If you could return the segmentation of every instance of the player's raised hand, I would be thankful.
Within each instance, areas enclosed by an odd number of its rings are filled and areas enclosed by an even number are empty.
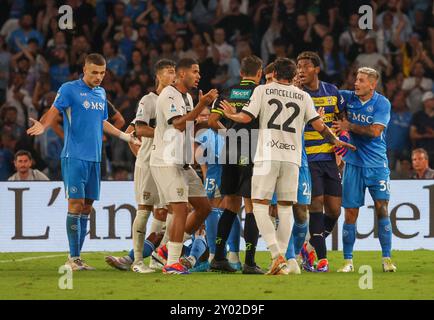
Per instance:
[[[203,103],[203,104],[207,106],[211,104],[213,101],[217,99],[218,95],[218,91],[215,89],[211,89],[209,92],[204,95],[203,94],[201,90],[199,92],[199,101]]]
[[[317,112],[322,119],[323,119],[325,114],[325,110],[324,107],[319,107],[317,110]]]
[[[333,121],[332,128],[335,129],[336,133],[336,134],[340,135],[342,131],[349,131],[350,122],[346,119],[341,120]]]
[[[222,108],[225,115],[227,116],[236,113],[236,109],[226,100],[222,100],[220,103],[220,107]]]
[[[29,118],[29,120],[33,122],[33,125],[27,130],[27,134],[32,136],[35,135],[40,135],[44,133],[45,129],[41,122],[32,118]]]
[[[142,142],[141,144],[141,139],[139,139],[139,138],[135,136],[131,133],[130,136],[131,136],[131,140],[128,142],[137,146],[141,146]]]

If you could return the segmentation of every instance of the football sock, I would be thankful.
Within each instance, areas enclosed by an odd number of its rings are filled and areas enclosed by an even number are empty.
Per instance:
[[[268,209],[269,211],[269,206],[267,205],[257,203],[253,203],[254,217],[257,223],[257,226],[262,237],[266,241],[267,246],[271,253],[272,259],[276,259],[280,254],[278,244],[277,245],[276,232],[274,226],[269,216]],[[246,223],[247,221],[247,215],[246,216]]]
[[[180,258],[183,247],[183,244],[179,242],[175,242],[169,241],[167,244],[168,254],[167,265],[171,265],[179,262],[179,258]]]
[[[338,219],[333,218],[329,216],[326,214],[325,213],[323,218],[324,220],[324,231],[323,235],[325,239],[332,233]]]
[[[86,235],[87,235],[87,226],[88,228],[89,215],[87,214],[81,214],[80,217],[80,252],[82,250]]]
[[[237,215],[236,213],[229,210],[225,209],[222,214],[219,220],[218,225],[217,231],[216,242],[215,257],[214,255],[215,260],[220,261],[225,259],[226,242],[232,228],[233,221],[234,221]]]
[[[210,254],[215,254],[216,247],[216,243],[217,229],[220,216],[220,209],[218,208],[212,208],[212,209],[205,221],[206,235],[209,248]]]
[[[204,237],[202,236],[196,236],[195,240],[193,242],[189,256],[190,257],[194,257],[195,260],[194,261],[190,260],[192,263],[193,267],[196,263],[204,253],[206,251],[207,245]]]
[[[134,220],[132,228],[133,234],[133,246],[135,259],[135,263],[143,261],[143,256],[142,256],[145,237],[146,231],[146,224],[150,214],[150,212],[145,210],[137,210],[136,216]]]
[[[173,214],[168,213],[167,215],[166,222],[166,226],[165,233],[159,247],[160,247],[167,244],[169,240],[169,233],[171,225],[173,218]]]
[[[68,212],[66,220],[66,228],[69,245],[70,255],[71,258],[78,258],[80,255],[80,215],[78,214],[73,214]]]
[[[159,220],[154,217],[152,220],[151,226],[149,232],[150,234],[154,232],[156,233],[160,233],[163,229],[165,222],[166,221],[163,221]]]
[[[150,241],[149,240],[145,240],[143,245],[143,249],[142,253],[143,259],[144,259],[150,256],[155,249],[155,248],[154,244]],[[128,255],[131,259],[133,261],[135,260],[134,251],[135,250],[131,249]]]
[[[302,224],[295,222],[292,231],[292,235],[294,239],[294,252],[296,256],[300,254],[301,249],[306,239],[306,237],[308,230],[308,223],[306,222]]]
[[[378,220],[378,231],[379,239],[382,250],[382,257],[390,257],[391,255],[392,239],[392,230],[390,221],[389,217],[385,217],[387,218],[382,218]]]
[[[285,255],[285,257],[287,260],[296,258],[295,257],[294,242],[294,227],[288,244],[288,246]]]
[[[327,257],[325,238],[323,237],[324,227],[323,213],[319,212],[310,212],[310,218],[309,229],[311,237],[309,241],[311,245],[315,248],[316,253],[319,260],[324,259]]]
[[[353,249],[356,238],[356,225],[354,224],[350,224],[344,223],[343,228],[342,236],[343,244],[343,249],[344,259],[352,259],[353,257]]]
[[[279,219],[279,224],[277,228],[276,234],[279,247],[281,251],[281,255],[284,256],[286,252],[291,235],[293,224],[293,210],[292,206],[286,206],[278,205]]]
[[[244,229],[244,237],[246,246],[245,257],[245,264],[249,266],[255,266],[255,256],[256,248],[259,237],[259,232],[257,224],[255,219],[255,215],[252,213],[247,213],[246,215]],[[272,223],[268,216],[268,221],[272,224]],[[273,228],[274,231],[274,225]],[[267,214],[268,215],[268,211]]]
[[[229,248],[229,252],[239,252],[240,250],[240,239],[241,225],[240,220],[238,215],[237,215],[233,222],[232,226],[227,242],[227,244]]]

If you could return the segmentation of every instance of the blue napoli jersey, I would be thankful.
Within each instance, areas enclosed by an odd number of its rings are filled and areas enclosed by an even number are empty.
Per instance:
[[[63,115],[64,141],[64,146],[61,154],[61,158],[73,158],[86,161],[101,162],[102,143],[103,135],[103,121],[108,118],[108,110],[105,90],[101,87],[90,88],[82,79],[77,80],[64,83],[59,89],[55,100],[53,104]]]
[[[304,138],[304,133],[302,136],[302,150],[301,163],[301,167],[308,167],[308,158],[307,156],[305,143]]]
[[[196,142],[200,144],[207,152],[206,158],[207,160],[207,164],[219,164],[219,158],[222,152],[223,146],[224,148],[225,138],[213,130],[208,128],[206,131],[196,137]]]
[[[371,99],[363,103],[360,100],[353,91],[341,90],[340,92],[343,100],[345,101],[345,109],[349,122],[362,126],[366,126],[374,124],[379,124],[385,127],[380,136],[373,138],[366,136],[360,135],[350,132],[350,142],[358,148],[355,152],[349,150],[343,160],[349,163],[357,166],[369,168],[382,167],[388,167],[388,160],[386,154],[386,132],[390,117],[391,104],[387,98],[376,92]]]

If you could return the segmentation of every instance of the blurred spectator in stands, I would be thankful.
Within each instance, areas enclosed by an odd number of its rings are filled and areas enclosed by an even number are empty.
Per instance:
[[[115,34],[113,39],[118,44],[119,50],[119,54],[123,56],[126,59],[127,63],[131,63],[131,53],[138,38],[138,32],[133,27],[133,20],[129,17],[124,17],[122,21],[122,30]]]
[[[24,127],[17,123],[17,110],[15,107],[9,106],[6,104],[0,108],[0,134],[12,134],[14,138],[18,140],[25,134]]]
[[[130,17],[133,21],[144,11],[146,7],[145,5],[145,1],[139,0],[130,0],[125,9],[125,12],[126,16]]]
[[[350,48],[354,43],[358,33],[358,30],[360,30],[358,26],[359,19],[359,15],[356,13],[352,13],[354,14],[351,14],[348,20],[349,24],[345,31],[339,35],[339,46],[346,56],[348,56]]]
[[[71,72],[74,73],[81,74],[84,64],[84,59],[90,52],[91,47],[85,36],[79,35],[74,37],[73,36],[71,49],[69,54],[70,68]]]
[[[107,17],[107,23],[105,28],[102,33],[102,38],[104,42],[106,42],[112,40],[116,33],[121,32],[122,30],[122,25],[123,19],[125,15],[125,4],[121,1],[114,3],[113,8],[113,13]],[[149,4],[153,1],[148,1]]]
[[[0,136],[0,181],[6,181],[14,171],[13,163],[14,157],[14,152],[17,140],[12,134],[8,133],[2,133]]]
[[[426,150],[429,154],[432,163],[429,164],[433,167],[434,149],[434,96],[433,92],[429,91],[424,94],[422,98],[424,109],[414,114],[412,119],[410,131],[410,137],[413,142],[413,146],[417,148],[422,148]]]
[[[391,101],[392,103],[392,107],[390,119],[386,135],[387,149],[390,170],[395,170],[397,159],[407,158],[410,156],[409,152],[411,144],[410,143],[409,132],[412,116],[411,112],[408,111],[405,100],[405,95],[403,91],[398,91],[393,97]]]
[[[207,92],[213,88],[212,81],[216,74],[218,67],[214,62],[212,58],[208,56],[208,51],[206,45],[202,45],[197,48],[198,59],[201,75],[200,81],[199,83],[199,87],[203,92]]]
[[[120,77],[124,76],[127,71],[127,63],[124,57],[119,54],[118,49],[118,45],[113,41],[108,41],[104,43],[103,50],[103,54],[106,59],[107,63],[107,69],[110,69],[116,77]]]
[[[14,160],[14,164],[16,171],[16,173],[9,177],[7,181],[49,181],[49,178],[45,174],[40,171],[36,169],[32,169],[33,164],[33,160],[32,156],[30,152],[25,150],[20,150],[15,153]]]
[[[419,148],[412,151],[412,164],[414,172],[412,176],[413,179],[434,179],[434,170],[430,168],[429,160],[429,156],[426,150],[422,148]]]
[[[116,181],[122,181],[131,180],[130,174],[127,167],[124,166],[119,164],[114,164],[113,167],[111,180]]]
[[[29,117],[36,119],[38,116],[37,110],[35,108],[32,103],[32,99],[28,91],[24,87],[25,79],[27,75],[20,73],[14,73],[12,79],[11,85],[7,88],[6,99],[7,104],[16,108],[17,112],[17,124],[27,129],[30,124],[29,121]]]
[[[58,31],[52,35],[54,36],[48,40],[47,45],[47,52],[48,56],[52,55],[52,51],[60,48],[64,48],[67,49],[68,47],[65,34],[63,31]],[[74,40],[73,42],[73,47],[74,45]]]
[[[332,35],[329,34],[324,37],[322,42],[322,46],[319,52],[322,64],[321,69],[321,73],[320,78],[326,82],[330,82],[338,86],[342,85],[345,70],[347,65],[344,55],[339,49],[334,40]]]
[[[174,9],[171,14],[170,20],[175,23],[177,32],[175,33],[179,36],[185,37],[189,36],[193,33],[195,33],[196,29],[192,22],[192,17],[191,12],[188,11],[186,5],[186,0],[174,0],[175,5]]]
[[[217,6],[220,1],[218,0],[194,0],[192,5],[191,16],[192,20],[196,26],[200,30],[204,30],[209,29],[213,22],[214,22]]]
[[[395,170],[391,170],[390,178],[393,179],[410,179],[412,174],[412,164],[410,159],[408,158],[401,158],[403,159],[398,159],[397,164],[395,168]]]
[[[267,63],[271,62],[270,55],[275,55],[274,47],[273,44],[275,39],[281,38],[283,34],[282,29],[283,31],[283,23],[279,17],[278,6],[279,2],[276,1],[274,2],[272,18],[270,24],[264,34],[261,41],[261,56],[264,62]]]
[[[41,76],[37,82],[34,89],[32,97],[32,103],[40,115],[42,115],[42,112],[45,107],[47,107],[47,101],[46,96],[50,91],[55,93],[55,91],[51,91],[50,78],[49,73],[41,75]]]
[[[204,42],[201,34],[200,33],[196,33],[192,36],[191,40],[190,49],[185,52],[185,57],[186,57],[198,60],[196,59],[198,59],[197,51],[200,46],[204,45]]]
[[[70,68],[68,55],[66,49],[59,48],[53,51],[54,56],[52,57],[55,58],[51,61],[49,70],[51,82],[51,90],[56,91],[59,89],[62,84],[70,80]]]
[[[178,61],[186,57],[186,45],[184,37],[178,36],[177,36],[174,43],[174,49],[175,61]]]
[[[124,95],[124,91],[121,84],[119,80],[117,80],[113,73],[110,69],[107,69],[102,84],[101,82],[101,86],[105,89],[107,97],[108,100],[113,101],[117,98],[122,96]]]
[[[213,58],[214,63],[216,63],[221,66],[228,65],[234,54],[234,47],[226,42],[226,37],[224,28],[215,28],[213,36],[213,41],[206,32],[205,37],[208,43],[208,56]]]
[[[246,36],[252,33],[254,25],[252,19],[247,15],[241,12],[241,0],[230,0],[229,5],[229,12],[222,16],[219,20],[215,26],[223,28],[225,30],[226,38],[230,41],[228,42],[232,42],[239,36]]]
[[[387,11],[383,16],[383,23],[381,27],[377,30],[376,35],[376,42],[379,53],[385,55],[398,53],[400,46],[396,42],[397,37],[399,37],[402,35],[397,34],[397,30],[393,28],[393,14]]]
[[[29,14],[25,14],[20,19],[20,26],[16,31],[12,32],[8,40],[8,44],[11,49],[14,53],[21,50],[18,43],[24,44],[24,45],[28,43],[28,40],[32,38],[36,39],[41,47],[44,45],[44,38],[42,34],[38,31],[32,27],[33,23],[33,17]]]
[[[46,40],[47,38],[48,40],[48,34],[50,30],[50,20],[53,18],[57,18],[58,14],[59,14],[57,5],[55,0],[46,0],[45,2],[45,6],[38,11],[36,20],[36,24],[37,30],[38,30],[42,33]]]
[[[432,79],[424,77],[425,72],[423,64],[420,62],[416,62],[413,67],[412,72],[412,77],[406,78],[402,85],[402,89],[406,92],[407,98],[407,104],[409,107],[411,112],[414,113],[422,109],[422,95],[427,91],[431,91],[433,83]]]
[[[384,96],[388,98],[389,100],[393,100],[392,99],[398,91],[398,90],[401,91],[403,90],[398,86],[398,82],[396,78],[392,76],[385,81],[384,90]],[[405,98],[405,93],[404,95],[404,100]]]
[[[217,0],[216,17],[219,19],[223,16],[230,14],[231,10],[231,5],[230,7],[231,0]],[[249,14],[249,9],[253,9],[249,7],[249,0],[241,0],[240,3],[240,12],[247,15]]]
[[[5,39],[4,37],[0,35],[0,105],[1,105],[5,102],[6,98],[6,92],[9,80],[9,76],[11,56],[10,52],[6,50],[6,46]]]
[[[432,60],[429,56],[426,50],[424,49],[423,44],[420,40],[420,35],[416,33],[412,33],[408,42],[398,42],[403,56],[402,61],[402,69],[405,76],[409,76],[417,63],[423,63],[427,68],[431,73],[434,71],[434,64]]]

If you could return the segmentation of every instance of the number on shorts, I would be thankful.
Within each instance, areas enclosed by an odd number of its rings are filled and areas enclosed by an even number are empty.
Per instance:
[[[205,190],[206,189],[208,191],[213,191],[215,188],[215,179],[213,178],[206,178]]]
[[[382,180],[379,181],[380,187],[381,185],[380,191],[385,192],[383,191],[388,191],[389,193],[390,189],[390,181]]]
[[[274,104],[274,105],[278,106],[268,122],[267,127],[267,128],[272,129],[282,130],[286,132],[296,133],[296,129],[290,126],[294,119],[298,116],[300,112],[300,108],[296,103],[290,102],[286,103],[285,106],[287,108],[292,108],[294,109],[294,113],[281,125],[275,124],[274,122],[281,112],[282,112],[283,106],[282,102],[276,99],[271,99],[268,103],[270,106]]]
[[[309,196],[311,195],[309,190],[309,186],[308,183],[305,182],[302,184],[303,188],[303,195],[305,196]]]

